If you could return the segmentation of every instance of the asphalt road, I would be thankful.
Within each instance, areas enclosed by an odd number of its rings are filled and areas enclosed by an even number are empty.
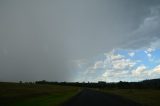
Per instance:
[[[62,106],[141,106],[141,105],[130,100],[122,98],[122,97],[110,94],[100,92],[88,89],[85,89],[83,90],[78,94],[70,100],[63,104]]]

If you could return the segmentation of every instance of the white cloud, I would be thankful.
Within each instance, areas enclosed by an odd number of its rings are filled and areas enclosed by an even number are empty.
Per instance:
[[[110,56],[111,60],[118,60],[123,58],[125,56],[123,56],[119,54],[116,55],[112,54]]]
[[[146,69],[147,69],[146,66],[142,65],[136,68],[136,69],[132,71],[132,75],[135,76],[139,76],[145,73]]]
[[[153,69],[152,74],[160,74],[160,65],[157,66]]]
[[[101,79],[107,81],[107,82],[111,82],[126,81],[138,81],[147,79],[151,78],[155,78],[151,76],[153,75],[149,75],[150,71],[149,73],[147,69],[146,70],[144,69],[137,69],[137,71],[135,68],[134,71],[136,70],[136,73],[135,72],[133,76],[132,70],[124,70],[120,71],[112,70],[106,70],[105,74],[104,72],[103,74],[101,78]]]
[[[102,74],[101,79],[102,80],[104,80],[110,82],[117,82],[121,80],[122,81],[138,81],[148,79],[155,78],[159,78],[160,76],[160,65],[157,66],[151,69],[148,69],[145,65],[141,65],[135,68],[136,69],[128,70],[124,70],[120,71],[114,70],[107,70]]]
[[[150,59],[152,56],[149,52],[147,55]]]
[[[107,64],[110,64],[110,68],[114,69],[115,70],[122,70],[127,69],[132,67],[137,63],[134,61],[129,60],[131,59],[126,59],[125,56],[118,54],[113,53],[115,52],[111,52],[108,54],[106,54],[106,58],[105,62],[106,62],[105,66],[107,66]]]
[[[143,65],[142,65],[138,67],[134,70],[132,70],[132,77],[137,80],[142,80],[146,79],[159,78],[160,76],[160,65],[156,66],[155,67],[151,69],[147,69],[147,67]]]
[[[148,57],[150,61],[153,61],[152,56],[152,52],[156,51],[155,50],[154,48],[148,48],[148,49],[144,51]]]
[[[147,51],[147,52],[151,53],[152,52],[156,50],[152,48],[148,48]]]
[[[104,72],[101,77],[100,79],[99,77],[99,79],[111,82],[114,81],[116,82],[120,80],[127,80],[129,77],[130,71],[134,66],[137,62],[126,58],[125,56],[118,54],[113,53],[115,52],[111,52],[107,54],[105,54],[106,58],[106,60],[104,62],[106,67],[105,68]]]
[[[149,48],[143,52],[147,53],[145,54],[150,54],[156,50],[152,48]]]
[[[137,63],[133,61],[132,61],[129,59],[120,59],[118,60],[112,61],[113,69],[118,70],[122,70],[127,69],[132,67]]]
[[[129,56],[132,57],[135,55],[135,52],[132,52],[128,53]]]
[[[89,81],[97,81],[101,80],[109,82],[116,82],[121,80],[122,81],[136,81],[143,80],[151,78],[156,78],[160,77],[160,65],[154,67],[150,69],[150,67],[145,66],[147,65],[141,65],[143,64],[143,60],[133,60],[126,57],[129,57],[124,55],[118,54],[118,52],[114,50],[115,51],[108,52],[110,53],[105,53],[105,59],[103,60],[99,60],[94,62],[94,64],[87,65],[87,67],[81,69],[83,69],[81,76],[81,80],[82,79]],[[155,50],[153,49],[149,48],[143,52],[148,52],[148,55]],[[128,52],[132,53],[131,51]],[[135,53],[134,50],[133,53]]]
[[[124,58],[124,56],[119,54],[116,54],[115,56],[115,50],[114,48],[111,52],[103,54],[105,55],[105,56],[112,60],[118,60]]]
[[[97,69],[104,68],[104,62],[102,61],[99,61],[95,62],[95,63],[93,67],[93,69]]]
[[[128,59],[124,56],[119,54],[116,54],[112,52],[111,52],[107,55],[106,56],[106,60],[105,60],[107,64],[111,64],[109,65],[105,65],[107,66],[111,66],[109,67],[105,67],[106,71],[105,69],[104,73],[101,75],[102,76],[97,79],[106,81],[111,82],[115,81],[116,82],[121,80],[124,81],[136,81],[143,80],[151,78],[158,78],[156,77],[160,76],[160,65],[155,67],[151,69],[148,69],[145,65],[141,65],[135,66],[139,61],[140,60],[135,61]],[[145,51],[149,52],[153,52],[155,50],[150,48]],[[113,57],[115,58],[112,58]]]
[[[98,69],[103,69],[104,67],[104,62],[102,61],[97,61],[97,63],[96,61],[94,65],[87,68],[85,72],[85,74],[91,73],[93,73],[91,74],[96,73],[96,71],[100,70]]]
[[[102,76],[108,78],[108,79],[111,78],[109,79],[119,78],[123,78],[127,77],[129,72],[125,70],[123,71],[110,70],[106,70],[105,73],[104,72]]]

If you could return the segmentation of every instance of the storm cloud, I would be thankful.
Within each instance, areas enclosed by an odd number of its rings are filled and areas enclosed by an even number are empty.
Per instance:
[[[78,73],[77,73],[74,62],[80,60],[88,61],[84,59],[91,58],[101,53],[108,52],[115,48],[133,49],[146,48],[152,46],[156,48],[160,43],[160,34],[159,30],[160,26],[160,0],[135,0],[131,1],[127,0],[67,0],[26,0],[28,1],[20,0],[1,0],[0,3],[0,81],[20,81],[18,80],[28,81],[43,80],[43,79],[51,81],[74,81]]]

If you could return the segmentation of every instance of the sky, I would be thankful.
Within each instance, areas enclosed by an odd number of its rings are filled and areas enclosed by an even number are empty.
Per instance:
[[[0,81],[35,81],[39,80],[58,81],[81,81],[79,82],[88,81],[92,82],[103,81],[109,82],[126,81],[138,81],[146,79],[160,78],[160,1],[158,0],[83,0],[10,0],[1,0],[0,3]]]

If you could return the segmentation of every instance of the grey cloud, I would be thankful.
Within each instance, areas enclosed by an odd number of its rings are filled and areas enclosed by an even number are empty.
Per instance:
[[[156,7],[151,7],[150,10],[150,15],[145,18],[144,19],[142,23],[138,25],[140,26],[130,34],[127,38],[127,42],[128,44],[124,46],[131,49],[135,49],[142,48],[151,47],[155,48],[160,47],[154,42],[158,43],[160,38],[160,34],[159,30],[160,26],[160,6],[154,6]]]
[[[142,1],[136,0],[132,1],[126,0],[107,0],[109,1],[104,0],[100,1],[96,0],[63,0],[59,1],[57,0],[53,1],[47,0],[30,0],[26,1],[22,0],[1,0],[0,3],[0,80],[9,81],[15,81],[22,80],[29,81],[47,79],[45,80],[71,81],[75,75],[75,69],[70,68],[74,65],[69,63],[74,60],[90,58],[98,54],[103,53],[112,49],[115,48],[123,47],[123,44],[128,46],[132,48],[128,42],[134,42],[135,38],[130,38],[126,40],[130,34],[132,32],[137,29],[144,19],[150,15],[150,7],[156,6],[160,4],[158,0],[140,0]],[[148,43],[149,40],[144,40],[143,44]],[[141,44],[137,43],[137,47],[143,45]],[[147,39],[151,36],[143,36]]]

